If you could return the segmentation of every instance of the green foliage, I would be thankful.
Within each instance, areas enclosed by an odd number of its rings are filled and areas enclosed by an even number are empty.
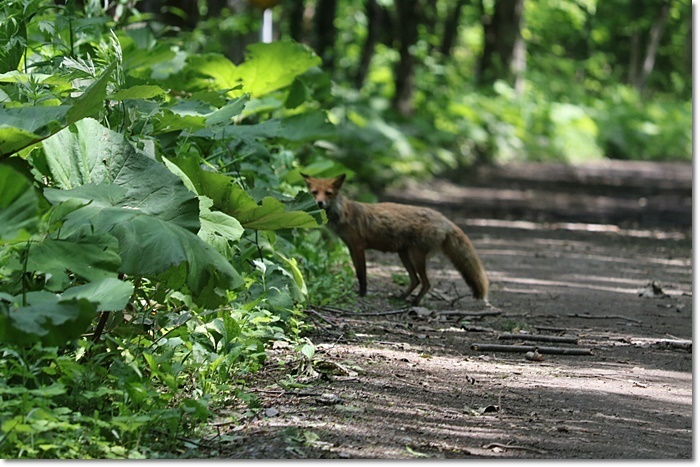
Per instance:
[[[128,2],[117,2],[107,15],[101,2],[53,2],[49,0],[6,0],[0,7],[0,192],[0,455],[6,458],[134,458],[174,456],[192,447],[181,440],[197,436],[212,411],[237,399],[256,407],[255,398],[245,392],[246,383],[265,363],[267,346],[271,341],[291,340],[307,368],[311,363],[314,347],[302,341],[304,306],[354,301],[355,282],[345,246],[323,229],[325,214],[302,188],[300,169],[319,177],[347,173],[376,190],[404,175],[423,177],[480,163],[528,159],[573,162],[601,158],[690,159],[690,74],[683,71],[682,49],[689,31],[687,0],[670,3],[668,32],[659,49],[659,67],[669,72],[650,75],[644,92],[624,82],[630,37],[643,34],[653,25],[655,5],[646,5],[631,23],[613,12],[631,4],[626,0],[525,1],[528,68],[518,88],[499,80],[487,89],[478,87],[473,73],[483,46],[480,2],[465,3],[457,48],[450,59],[437,52],[441,27],[421,27],[415,48],[415,115],[409,120],[392,110],[397,54],[389,30],[376,46],[365,85],[357,90],[353,76],[366,32],[360,1],[338,2],[338,70],[321,70],[321,59],[307,47],[287,40],[249,46],[235,62],[223,55],[231,38],[257,29],[260,16],[223,12],[188,33],[151,22]],[[444,18],[453,3],[439,0],[434,11]],[[282,384],[297,385],[289,374]]]
[[[304,231],[325,224],[325,214],[301,187],[295,152],[321,153],[312,143],[335,135],[335,127],[316,101],[318,57],[306,47],[288,42],[254,45],[239,66],[218,54],[198,54],[182,49],[178,40],[159,38],[145,26],[121,30],[93,5],[85,7],[90,19],[73,7],[56,7],[47,1],[9,1],[2,6],[4,18],[16,18],[17,29],[4,24],[0,32],[13,45],[0,56],[0,214],[0,454],[6,458],[143,458],[182,452],[182,437],[193,436],[214,408],[235,398],[255,403],[245,392],[245,380],[265,363],[265,348],[272,340],[297,340],[304,326],[303,306],[309,298],[303,252],[315,247]]]

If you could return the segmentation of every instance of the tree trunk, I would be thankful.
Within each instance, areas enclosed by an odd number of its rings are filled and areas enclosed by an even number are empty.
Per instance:
[[[355,85],[357,89],[362,88],[370,67],[371,60],[374,54],[375,46],[379,38],[382,21],[382,17],[384,10],[377,4],[376,0],[366,0],[365,7],[367,19],[367,36],[362,49],[360,60],[355,77]]]
[[[670,3],[667,2],[662,5],[660,14],[654,22],[651,28],[649,36],[649,41],[647,45],[644,61],[636,82],[637,87],[641,93],[644,89],[647,79],[653,70],[657,53],[662,35],[670,13]]]
[[[314,16],[314,20],[316,36],[315,47],[316,52],[322,59],[324,70],[332,71],[334,67],[335,57],[335,44],[336,30],[334,24],[337,8],[337,0],[318,0]]]
[[[300,43],[304,42],[304,33],[303,35],[304,27],[304,0],[293,0],[289,2],[290,6],[288,11],[288,15],[287,19],[288,23],[290,37],[295,41]]]
[[[632,30],[632,34],[630,38],[629,53],[629,64],[627,82],[635,87],[637,80],[640,67],[639,64],[641,53],[641,28],[639,24],[644,15],[643,10],[637,2],[630,2],[629,7],[629,23]]]
[[[396,0],[396,6],[398,15],[398,24],[397,24],[399,43],[399,52],[400,58],[395,71],[395,93],[393,101],[394,108],[403,116],[408,117],[412,115],[414,111],[413,102],[414,76],[415,60],[410,50],[413,45],[415,45],[418,39],[418,23],[420,4],[419,0]]]
[[[450,55],[458,34],[460,17],[463,6],[467,4],[469,0],[458,0],[454,8],[445,19],[440,49],[440,53],[446,57]]]
[[[142,0],[138,5],[139,10],[145,13],[152,13],[164,23],[182,30],[192,30],[196,27],[199,17],[198,3],[190,0],[168,0],[166,1]]]
[[[214,18],[219,17],[222,11],[227,5],[227,0],[207,0],[207,18]]]
[[[521,32],[524,0],[496,0],[494,6],[494,13],[490,16],[486,15],[481,0],[482,16],[482,22],[484,30],[484,47],[477,74],[478,83],[482,85],[490,85],[498,79],[503,79],[514,85],[520,79],[525,65],[525,45]]]

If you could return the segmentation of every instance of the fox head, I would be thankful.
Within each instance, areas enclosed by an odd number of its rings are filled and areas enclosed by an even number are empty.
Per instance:
[[[342,174],[334,178],[314,178],[302,173],[301,174],[305,181],[309,192],[314,198],[318,204],[319,207],[323,209],[328,209],[334,200],[338,197],[340,189],[345,179],[345,174]]]

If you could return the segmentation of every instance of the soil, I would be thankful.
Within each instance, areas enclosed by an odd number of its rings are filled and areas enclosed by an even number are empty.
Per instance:
[[[311,362],[282,342],[273,347],[266,370],[256,376],[251,390],[261,402],[260,410],[239,413],[235,419],[225,413],[213,423],[217,434],[202,442],[215,447],[211,457],[242,458],[343,458],[388,459],[439,458],[692,459],[692,165],[619,161],[580,166],[527,164],[482,169],[468,178],[417,184],[385,194],[387,200],[431,206],[444,212],[468,233],[481,257],[491,281],[490,307],[470,297],[468,288],[445,257],[431,258],[429,274],[434,287],[417,309],[392,297],[401,291],[405,274],[397,255],[368,252],[369,295],[351,305],[319,307],[308,311],[316,325],[308,337],[317,347]],[[583,355],[492,351],[482,347],[495,344],[578,350]],[[574,343],[530,341],[531,335],[573,337]],[[291,371],[297,378],[279,380]]]

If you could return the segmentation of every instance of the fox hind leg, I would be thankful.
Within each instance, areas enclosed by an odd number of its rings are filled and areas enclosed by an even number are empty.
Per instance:
[[[398,252],[400,258],[409,275],[410,283],[405,291],[401,294],[399,296],[400,299],[406,299],[420,283],[418,276],[410,255],[407,249],[403,249]]]
[[[424,296],[430,289],[431,285],[428,279],[426,266],[427,260],[427,252],[413,247],[409,252],[410,261],[419,277],[420,278],[421,288],[418,294],[414,299],[412,303],[415,307],[418,305]]]

